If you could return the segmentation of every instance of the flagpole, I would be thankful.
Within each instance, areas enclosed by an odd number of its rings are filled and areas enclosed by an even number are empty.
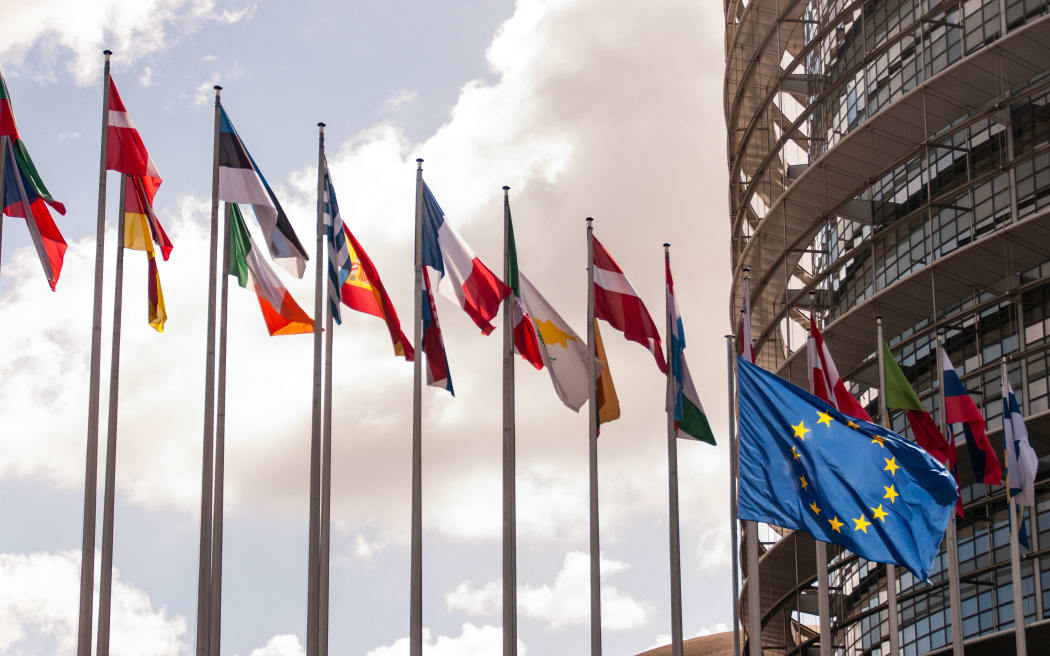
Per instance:
[[[118,411],[120,346],[122,321],[122,294],[127,176],[122,174],[120,178],[116,263],[115,268],[114,297],[108,409],[108,420],[104,483],[104,499],[100,580],[96,656],[108,656],[110,639],[110,621],[113,557],[113,531],[115,504],[115,478]]]
[[[732,608],[734,643],[734,656],[741,656],[739,612],[738,608],[739,598],[739,530],[737,518],[737,486],[736,482],[737,468],[737,441],[735,433],[734,395],[732,375],[735,355],[734,338],[732,334],[725,335],[727,347],[727,374],[729,405],[729,459],[730,485],[729,496],[730,502],[731,536],[732,592]]]
[[[962,630],[961,599],[958,562],[956,514],[953,509],[947,528],[947,542],[946,549],[950,597],[950,610],[953,656],[964,656],[964,650]],[[935,365],[937,374],[941,428],[953,452],[955,448],[954,440],[948,426],[945,406],[944,383],[944,376],[941,353],[942,349],[942,336],[939,331],[936,336]]]
[[[1027,654],[1023,600],[1022,579],[1019,544],[1019,526],[1016,509],[1017,505],[1015,498],[1010,492],[1009,477],[1006,482],[1010,523],[1010,545],[1011,573],[1013,597],[1015,645],[1017,654]],[[1008,380],[1007,359],[1004,355],[1001,359],[1001,377],[1004,402],[1006,399]],[[1005,450],[1014,448],[1013,444],[1006,444],[1006,433],[1005,428],[1003,432]],[[1004,413],[1004,425],[1009,419]]]
[[[897,581],[896,564],[886,564],[888,629],[889,633],[890,653],[895,654],[899,653],[897,590]],[[878,315],[876,319],[876,334],[877,343],[876,348],[878,372],[879,396],[879,414],[882,425],[888,429],[892,429],[887,407],[884,354],[883,347],[884,340],[882,316]]]
[[[423,354],[421,349],[422,335],[422,291],[423,287],[422,242],[423,187],[422,170],[423,158],[417,158],[417,169],[415,205],[414,286],[415,290],[414,333],[413,341],[414,351],[412,465],[411,518],[410,613],[410,656],[422,656],[422,567],[421,484],[421,421],[422,365]]]
[[[107,141],[111,50],[104,50],[103,94],[98,202],[97,211],[93,315],[91,345],[85,483],[77,646],[77,656],[90,656],[93,618],[93,598],[97,481],[98,435],[102,324],[102,296],[105,224],[107,160]],[[27,207],[27,221],[31,219]]]
[[[197,656],[210,656],[210,616],[213,501],[212,494],[214,479],[213,466],[214,452],[215,356],[217,257],[218,244],[219,130],[222,86],[216,85],[215,91],[210,241],[208,302],[208,321],[206,339],[206,359],[204,421],[202,444],[202,472],[197,621],[196,650]]]
[[[503,560],[502,564],[503,588],[503,656],[517,656],[516,577],[516,448],[514,355],[512,297],[503,302]],[[504,186],[504,280],[510,281],[511,271],[510,255],[512,227],[509,200],[509,186]]]
[[[832,639],[830,621],[830,604],[828,563],[826,543],[814,537],[815,542],[817,579],[818,587],[818,610],[819,616],[820,650],[821,656],[832,656]],[[814,302],[815,298],[815,290],[809,290],[810,320],[815,320]],[[809,378],[809,393],[814,394],[814,382],[812,372]]]
[[[318,123],[318,174],[316,208],[315,251],[316,255],[314,292],[315,296],[313,334],[313,381],[310,468],[308,575],[307,656],[318,656],[319,628],[318,614],[319,608],[319,595],[320,497],[321,421],[322,341],[320,317],[322,313],[322,287],[324,263],[323,246],[324,123]]]
[[[232,214],[230,203],[226,203],[223,228],[219,320],[219,338],[217,364],[216,416],[214,454],[214,485],[213,500],[209,616],[209,648],[211,656],[218,656],[221,652],[221,614],[224,517],[225,427],[226,378],[228,315],[229,253],[230,222]]]
[[[319,527],[318,614],[318,656],[328,656],[329,602],[331,491],[332,447],[331,443],[332,391],[332,366],[333,318],[330,297],[329,302],[322,305],[325,309],[325,347],[322,431],[320,520]],[[323,223],[325,182],[327,175],[327,161],[321,144],[323,172],[319,170],[319,195],[322,221],[319,226],[323,233],[327,231]],[[318,256],[319,271],[321,262],[328,266],[330,253],[327,247]],[[317,313],[314,323],[319,322],[321,314]],[[318,123],[319,130],[323,130],[325,123]],[[319,291],[319,298],[329,296]],[[334,215],[332,221],[334,232]]]
[[[746,521],[746,543],[748,566],[748,634],[749,656],[762,656],[762,640],[760,590],[760,574],[758,532],[758,523],[754,521]],[[728,373],[731,396],[730,409],[730,417],[736,418],[739,407],[739,388],[734,383],[734,375],[735,367],[731,366]],[[731,434],[733,433],[733,418],[730,423]],[[739,435],[737,441],[737,453],[739,453]]]
[[[601,639],[600,564],[598,483],[597,460],[597,439],[598,417],[596,377],[595,310],[594,285],[593,217],[587,217],[587,262],[588,280],[587,295],[589,366],[590,396],[589,401],[589,521],[590,593],[591,656],[600,656],[602,650]]]
[[[682,606],[678,485],[677,440],[675,425],[673,382],[672,311],[670,289],[666,295],[666,346],[666,360],[668,364],[666,379],[666,394],[669,514],[669,542],[671,609],[671,636],[672,656],[682,656],[683,645],[682,624]],[[665,265],[670,272],[669,243],[664,243]]]

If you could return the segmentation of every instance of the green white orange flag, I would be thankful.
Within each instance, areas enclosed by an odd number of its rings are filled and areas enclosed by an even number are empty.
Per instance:
[[[237,278],[242,289],[251,281],[258,298],[260,307],[270,336],[309,333],[313,331],[313,321],[300,307],[263,258],[249,233],[237,204],[226,203],[229,226],[229,273]]]

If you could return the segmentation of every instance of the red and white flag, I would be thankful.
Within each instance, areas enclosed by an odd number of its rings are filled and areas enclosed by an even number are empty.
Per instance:
[[[111,77],[110,81],[107,126],[107,169],[117,171],[127,175],[141,178],[151,204],[156,191],[162,181],[134,124],[129,115]]]
[[[607,321],[615,328],[623,332],[628,340],[638,342],[652,352],[660,371],[666,374],[667,367],[658,330],[642,300],[620,268],[596,238],[592,236],[594,267],[594,295],[595,317]]]
[[[856,399],[849,393],[841,379],[822,336],[811,317],[807,353],[812,393],[832,405],[842,413],[871,422],[870,416]]]

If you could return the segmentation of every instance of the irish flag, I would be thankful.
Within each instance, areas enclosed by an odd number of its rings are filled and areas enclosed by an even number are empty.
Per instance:
[[[250,280],[258,297],[259,304],[270,336],[307,333],[313,332],[313,321],[300,307],[264,259],[247,229],[242,214],[235,203],[226,203],[229,226],[229,273],[237,278],[240,286],[245,288]]]
[[[672,408],[667,409],[673,413],[677,437],[688,437],[714,445],[715,439],[704,410],[694,385],[684,356],[685,342],[683,323],[677,304],[669,259],[665,257],[667,305],[670,314],[671,334],[671,354]]]

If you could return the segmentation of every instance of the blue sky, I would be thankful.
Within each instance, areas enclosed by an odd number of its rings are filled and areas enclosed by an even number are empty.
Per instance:
[[[312,245],[317,120],[327,121],[328,156],[343,215],[376,262],[403,320],[411,315],[411,234],[414,158],[425,157],[427,180],[462,236],[494,270],[500,266],[502,184],[511,185],[520,264],[547,299],[582,333],[585,296],[583,216],[596,216],[596,231],[658,318],[663,306],[662,241],[670,241],[693,373],[718,435],[725,435],[724,341],[728,278],[720,12],[685,0],[648,3],[565,0],[426,2],[211,2],[207,0],[104,0],[94,4],[17,0],[5,9],[21,37],[0,47],[0,58],[22,135],[47,185],[70,210],[57,221],[70,245],[57,293],[49,292],[22,225],[6,219],[0,281],[0,453],[0,590],[0,653],[41,654],[68,650],[75,628],[83,479],[91,286],[101,99],[101,48],[114,48],[113,76],[164,180],[155,205],[176,246],[170,261],[160,264],[170,323],[162,336],[146,326],[142,257],[129,251],[125,268],[116,533],[119,609],[114,616],[113,654],[190,655],[194,636],[205,298],[207,194],[210,188],[211,84],[222,83],[227,111],[283,203],[303,243]],[[223,652],[243,656],[293,656],[304,642],[310,338],[267,337],[252,293],[232,287],[231,306]],[[411,367],[394,358],[381,321],[347,314],[336,341],[331,653],[388,656],[407,654],[409,408]],[[424,399],[424,624],[429,629],[428,656],[490,655],[499,643],[499,336],[484,338],[459,308],[437,301],[458,396],[428,389]],[[606,654],[637,654],[669,633],[663,381],[645,350],[608,331],[605,337],[624,417],[603,429],[600,447]],[[558,403],[546,374],[518,366],[519,636],[528,654],[578,654],[587,647],[586,420]],[[681,442],[685,633],[720,630],[730,619],[725,447]],[[109,196],[105,307],[110,308],[116,193]],[[312,309],[312,283],[279,273],[302,307]]]

